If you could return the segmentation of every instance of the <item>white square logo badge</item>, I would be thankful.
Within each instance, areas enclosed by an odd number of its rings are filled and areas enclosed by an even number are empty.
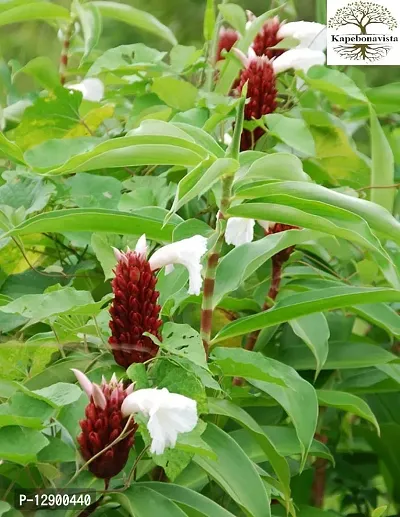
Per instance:
[[[370,0],[366,1],[336,0],[327,0],[327,65],[334,65],[400,65],[400,0]]]

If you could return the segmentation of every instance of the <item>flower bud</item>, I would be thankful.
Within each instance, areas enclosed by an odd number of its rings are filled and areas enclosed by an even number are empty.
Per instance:
[[[104,378],[100,386],[90,381],[83,372],[73,369],[79,383],[90,399],[85,411],[85,418],[79,422],[82,432],[77,438],[80,448],[81,455],[86,462],[95,457],[88,465],[88,469],[97,477],[108,480],[119,473],[124,467],[128,459],[129,452],[134,442],[134,436],[138,426],[132,418],[126,430],[128,418],[121,413],[121,406],[124,400],[132,391],[133,385],[124,390],[122,382],[118,382],[115,373],[108,384]],[[105,449],[121,436],[125,428],[125,437],[107,449]]]

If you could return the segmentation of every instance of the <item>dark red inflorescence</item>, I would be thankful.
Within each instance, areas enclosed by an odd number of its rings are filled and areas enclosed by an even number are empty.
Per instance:
[[[92,395],[85,411],[86,418],[80,421],[81,433],[77,438],[82,456],[86,462],[109,445],[120,436],[128,421],[121,413],[121,405],[127,394],[121,383],[111,380],[110,384],[103,381],[101,386],[94,385],[94,390],[101,391],[105,397]],[[130,450],[134,442],[134,436],[138,426],[132,419],[125,431],[128,435],[90,462],[88,468],[96,477],[108,480],[119,473],[124,467],[127,461]]]
[[[161,339],[159,331],[162,321],[159,317],[160,307],[157,303],[159,292],[155,290],[157,279],[151,269],[148,261],[144,256],[133,251],[128,251],[127,253],[123,253],[114,271],[115,277],[112,282],[114,298],[110,311],[111,317],[110,326],[112,334],[109,340],[115,360],[120,365],[126,368],[135,363],[142,363],[154,357],[158,351],[158,347],[148,336],[142,336],[145,331]]]

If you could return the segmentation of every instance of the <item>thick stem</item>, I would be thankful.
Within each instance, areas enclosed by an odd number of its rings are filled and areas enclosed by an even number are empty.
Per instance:
[[[74,26],[74,19],[68,25],[65,33],[60,57],[59,72],[60,81],[61,85],[64,85],[66,81],[66,72],[68,63],[69,51],[70,43]]]
[[[312,487],[312,505],[317,508],[322,508],[324,503],[324,498],[326,482],[326,474],[327,460],[323,458],[317,458],[314,464],[314,469],[315,469],[313,482]],[[327,443],[327,436],[315,433],[315,439],[325,444]]]
[[[233,181],[233,176],[225,176],[222,181],[222,194],[220,211],[217,223],[217,230],[218,234],[217,239],[208,256],[204,282],[203,296],[201,312],[201,326],[200,331],[205,351],[208,357],[209,348],[211,337],[213,310],[213,299],[215,283],[216,270],[219,260],[225,236],[226,223],[225,216],[226,212],[229,207],[231,195],[231,189]]]

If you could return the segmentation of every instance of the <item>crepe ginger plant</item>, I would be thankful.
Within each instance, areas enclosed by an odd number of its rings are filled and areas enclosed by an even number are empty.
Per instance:
[[[246,3],[205,0],[202,40],[197,46],[178,41],[169,26],[131,3],[75,0],[68,2],[6,0],[0,3],[0,25],[17,31],[26,22],[48,25],[49,49],[57,48],[59,60],[39,55],[27,62],[22,54],[0,62],[0,332],[0,515],[18,515],[17,494],[32,496],[48,489],[92,496],[90,505],[57,510],[57,515],[99,515],[183,517],[310,517],[399,515],[399,385],[399,253],[398,193],[400,83],[384,84],[384,66],[379,88],[373,86],[370,73],[355,67],[325,66],[326,34],[320,3],[314,20],[303,20],[290,3],[274,2],[270,11],[251,13]],[[135,38],[146,32],[150,47],[124,33],[124,45],[107,49],[107,33],[133,29]]]

